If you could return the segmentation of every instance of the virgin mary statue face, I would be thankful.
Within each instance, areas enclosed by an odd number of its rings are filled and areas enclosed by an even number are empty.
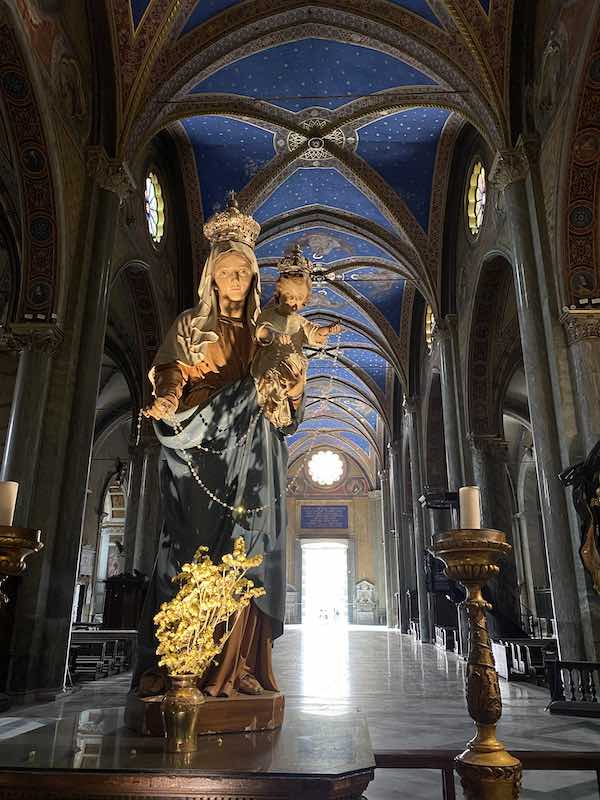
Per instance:
[[[214,269],[214,282],[217,288],[220,298],[233,302],[241,302],[246,298],[252,282],[253,276],[252,268],[244,256],[236,252],[228,252],[219,258]]]

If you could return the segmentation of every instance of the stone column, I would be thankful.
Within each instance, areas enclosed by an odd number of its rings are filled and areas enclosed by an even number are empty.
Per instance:
[[[384,559],[385,586],[386,608],[386,622],[388,627],[392,627],[394,623],[393,586],[393,582],[390,547],[390,510],[391,512],[390,500],[389,473],[387,469],[383,469],[379,471],[379,476],[381,488],[382,510],[382,543]]]
[[[408,427],[413,503],[413,520],[416,582],[417,588],[421,642],[432,642],[426,585],[425,564],[425,543],[426,529],[423,517],[423,511],[418,499],[422,494],[422,481],[419,442],[419,403],[418,398],[405,398],[404,407]]]
[[[496,612],[512,619],[515,623],[520,624],[520,608],[516,569],[516,555],[513,537],[513,516],[508,487],[506,466],[508,451],[507,443],[499,436],[470,436],[475,483],[481,489],[482,527],[494,528],[504,533],[508,541],[513,547],[513,552],[502,561],[501,578],[491,580],[488,584],[494,593],[493,604]]]
[[[533,573],[527,528],[527,523],[525,511],[521,511],[514,514],[515,523],[518,527],[518,533],[520,540],[520,547],[522,562],[524,587],[528,609],[534,617],[537,617],[537,611],[535,593],[535,583]]]
[[[90,231],[93,242],[87,267],[83,305],[83,321],[78,346],[78,358],[75,376],[76,396],[71,409],[71,418],[65,465],[63,473],[56,541],[53,548],[46,607],[41,622],[44,628],[39,640],[53,645],[42,648],[37,658],[28,652],[31,645],[27,637],[16,642],[16,656],[9,689],[18,693],[33,685],[51,697],[64,688],[71,629],[71,615],[74,589],[76,581],[87,486],[93,442],[96,407],[107,320],[112,257],[121,201],[135,184],[124,162],[109,158],[103,149],[94,147],[88,151],[88,170],[94,195],[91,212]],[[30,663],[35,675],[27,675],[17,665],[24,662]]]
[[[369,502],[369,522],[373,536],[373,550],[374,578],[376,587],[377,607],[377,618],[381,620],[386,612],[386,592],[385,559],[383,548],[382,514],[381,510],[382,506],[382,495],[381,490],[373,490],[368,492]]]
[[[11,480],[19,482],[19,490],[15,512],[14,523],[28,528],[30,522],[30,508],[39,457],[53,354],[62,341],[62,331],[54,324],[13,323],[6,334],[0,338],[0,344],[20,351],[19,361],[0,476],[0,480]]]
[[[130,458],[129,463],[127,489],[126,514],[124,530],[124,547],[125,559],[124,572],[132,573],[134,566],[134,559],[140,502],[140,498],[144,461],[144,452],[141,441],[137,446],[133,441],[129,448]]]
[[[448,485],[449,491],[456,491],[466,483],[465,431],[461,385],[458,368],[456,314],[447,316],[436,323],[434,337],[440,352],[441,376],[441,386]]]
[[[561,318],[567,336],[569,360],[575,390],[574,398],[579,428],[584,451],[586,455],[600,439],[600,378],[600,309],[565,310]]]
[[[153,568],[155,559],[158,549],[158,542],[160,531],[160,503],[159,480],[159,465],[161,450],[158,440],[153,435],[148,437],[144,443],[144,453],[139,498],[133,567],[150,578]]]
[[[402,449],[400,439],[388,444],[390,471],[390,480],[393,517],[394,523],[393,527],[394,533],[393,545],[394,555],[393,561],[397,578],[397,605],[400,630],[404,633],[408,633],[410,628],[409,622],[406,611],[406,592],[408,584],[406,573],[406,564],[404,556],[404,538],[405,534],[403,522],[402,496],[403,492],[402,469]]]
[[[549,355],[545,336],[542,305],[539,288],[531,223],[526,187],[529,165],[522,141],[517,149],[501,151],[496,155],[489,179],[503,191],[512,242],[512,259],[520,332],[531,417],[532,429],[543,514],[543,521],[560,655],[565,660],[579,660],[585,658],[584,640],[575,572],[573,542],[571,534],[565,494],[558,477],[563,468],[560,453],[558,425],[553,400]]]

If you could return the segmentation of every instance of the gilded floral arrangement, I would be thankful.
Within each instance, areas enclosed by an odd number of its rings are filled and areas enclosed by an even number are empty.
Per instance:
[[[254,585],[253,581],[245,577],[248,570],[259,566],[263,559],[262,555],[247,557],[244,540],[241,536],[234,541],[233,553],[224,555],[220,564],[214,564],[206,553],[209,548],[199,547],[192,561],[183,565],[180,573],[172,579],[182,585],[173,599],[161,605],[160,611],[155,615],[156,635],[159,642],[156,654],[160,656],[159,665],[167,669],[171,676],[202,675],[222,650],[233,629],[235,618],[253,599],[265,595],[265,590]]]

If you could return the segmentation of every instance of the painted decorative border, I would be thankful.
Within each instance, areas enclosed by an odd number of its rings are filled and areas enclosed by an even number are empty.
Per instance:
[[[565,291],[571,305],[576,304],[580,298],[600,296],[600,268],[598,248],[599,226],[600,132],[600,25],[593,46],[586,62],[582,84],[579,94],[577,119],[570,152],[567,201],[565,205],[566,253],[564,272]]]
[[[55,190],[51,173],[48,148],[40,112],[31,80],[10,20],[4,17],[0,20],[0,96],[5,112],[5,118],[16,153],[20,186],[22,217],[22,269],[21,292],[17,314],[17,321],[50,321],[56,318],[55,307],[58,297],[59,264]]]

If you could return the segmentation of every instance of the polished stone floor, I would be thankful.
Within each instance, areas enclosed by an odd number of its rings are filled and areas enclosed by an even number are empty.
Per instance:
[[[351,628],[323,625],[312,629],[290,626],[275,648],[275,664],[288,709],[328,717],[359,710],[366,717],[374,750],[440,748],[460,749],[472,735],[472,725],[466,713],[463,696],[464,663],[454,655],[441,652],[431,645],[422,645],[393,631],[371,628]],[[551,716],[544,710],[548,699],[547,691],[530,685],[501,681],[504,711],[500,729],[501,737],[510,749],[575,750],[600,750],[600,720]],[[21,708],[14,707],[0,716],[0,740],[33,731],[48,720],[60,718],[90,708],[108,708],[122,705],[128,686],[128,675],[88,684],[60,701]],[[600,797],[595,776],[592,772],[526,772],[522,795],[524,799],[596,800]],[[380,771],[367,794],[369,800],[429,799],[443,797],[439,774],[432,771]]]

